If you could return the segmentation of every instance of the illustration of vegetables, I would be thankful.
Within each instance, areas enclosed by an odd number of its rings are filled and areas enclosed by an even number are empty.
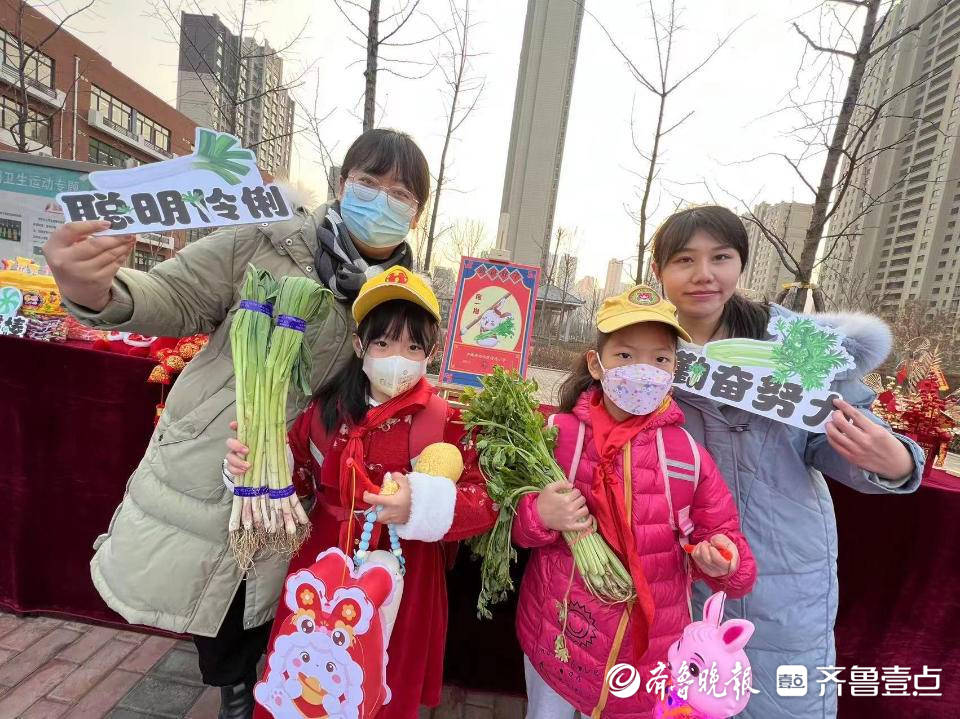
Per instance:
[[[193,154],[156,163],[151,163],[128,169],[90,172],[89,181],[97,190],[122,191],[147,183],[158,183],[195,170],[206,170],[215,174],[223,181],[230,185],[237,185],[256,167],[254,152],[238,146],[239,140],[230,134],[201,129],[196,149]]]
[[[470,540],[470,546],[481,559],[481,590],[477,603],[478,615],[490,618],[489,605],[502,601],[513,588],[509,565],[517,558],[511,543],[511,529],[518,502],[524,495],[539,491],[552,482],[566,480],[565,474],[553,458],[557,429],[546,427],[535,396],[537,389],[536,382],[523,380],[516,372],[507,372],[497,366],[491,375],[482,378],[483,391],[469,389],[463,392],[461,400],[466,406],[461,416],[467,431],[477,431],[476,446],[490,497],[499,507],[498,519],[491,531]],[[598,532],[588,528],[581,532],[565,532],[564,537],[573,555],[576,567],[589,591],[609,602],[626,602],[634,596],[632,577]]]
[[[198,188],[193,191],[188,193],[180,193],[185,204],[193,206],[204,222],[210,221],[206,212],[207,206],[203,191]]]
[[[689,377],[687,384],[692,387],[702,380],[708,369],[708,365],[699,363],[691,366],[689,370]]]
[[[840,344],[840,339],[836,334],[821,327],[808,318],[798,317],[792,319],[778,318],[772,323],[771,331],[779,341],[765,341],[741,338],[709,342],[703,350],[707,358],[731,366],[748,366],[775,370],[772,375],[775,382],[782,384],[796,377],[805,390],[821,389],[826,385],[836,371],[853,367],[853,360]]]
[[[503,322],[499,325],[491,330],[478,334],[473,340],[477,341],[494,338],[512,338],[515,334],[515,325],[512,317]]]

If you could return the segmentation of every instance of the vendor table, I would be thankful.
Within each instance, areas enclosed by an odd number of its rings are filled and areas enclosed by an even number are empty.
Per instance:
[[[145,383],[153,362],[73,347],[0,337],[0,425],[2,437],[0,524],[0,608],[17,612],[43,612],[108,623],[123,623],[103,603],[90,582],[89,568],[93,542],[107,527],[129,476],[141,458],[151,432],[158,387]],[[858,666],[880,668],[896,664],[918,673],[924,665],[941,670],[942,698],[840,697],[840,717],[956,717],[960,699],[960,547],[956,528],[960,510],[960,479],[937,471],[927,486],[910,496],[861,495],[832,482],[840,542],[839,568],[840,603],[836,630],[839,666]],[[502,605],[491,622],[479,622],[474,615],[480,575],[464,547],[449,578],[450,622],[445,680],[478,691],[523,693],[522,658],[513,633],[513,604]]]
[[[52,613],[123,625],[123,620],[105,606],[91,583],[89,567],[94,539],[106,529],[124,491],[125,484],[142,457],[153,428],[154,408],[159,399],[159,385],[146,383],[153,361],[72,346],[0,336],[0,495],[0,608],[10,611]]]

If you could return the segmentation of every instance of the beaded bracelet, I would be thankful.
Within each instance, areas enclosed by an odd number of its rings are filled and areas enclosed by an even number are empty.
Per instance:
[[[374,523],[383,506],[376,506],[369,509],[366,514],[359,545],[354,555],[354,565],[358,568],[369,558],[369,549]],[[395,526],[391,524],[387,526],[392,553],[399,560],[401,576],[405,574],[405,561]]]
[[[354,565],[358,568],[369,558],[369,547],[372,536],[373,526],[383,507],[378,505],[370,508],[366,513],[360,540],[358,547],[354,554]],[[399,560],[401,577],[405,574],[405,558],[402,554],[399,538],[395,526],[391,524],[387,526],[391,549],[391,553]],[[386,495],[393,495],[400,488],[393,479],[386,479],[380,493]]]

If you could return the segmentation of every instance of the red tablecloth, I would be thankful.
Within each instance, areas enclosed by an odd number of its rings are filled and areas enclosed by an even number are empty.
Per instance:
[[[125,357],[92,349],[0,336],[0,430],[2,438],[0,525],[0,608],[21,612],[50,612],[120,624],[124,621],[105,606],[90,581],[89,565],[94,539],[106,529],[130,474],[140,461],[153,428],[154,406],[159,400],[159,386],[145,383],[154,363],[149,359]]]
[[[123,622],[102,603],[91,583],[88,568],[95,536],[104,531],[150,436],[159,389],[145,382],[152,362],[71,347],[0,337],[0,427],[4,431],[0,481],[4,499],[0,506],[0,608],[15,611],[40,611],[105,622]],[[937,484],[958,485],[957,479],[940,472],[916,494],[903,497],[860,495],[832,482],[840,540],[840,604],[836,630],[839,666],[881,667],[897,664],[919,672],[923,664],[942,669],[943,697],[938,699],[842,697],[841,718],[957,717],[960,698],[960,554],[956,525],[960,512],[960,492],[937,489]],[[522,660],[513,632],[512,604],[505,604],[490,623],[475,620],[475,604],[479,583],[477,568],[462,548],[460,560],[449,576],[450,628],[446,665],[447,681],[478,690],[523,693]]]
[[[957,524],[960,513],[960,492],[940,490],[926,481],[917,493],[905,496],[862,495],[836,483],[831,484],[838,524],[840,601],[836,626],[837,666],[847,666],[846,679],[853,664],[863,667],[905,666],[919,674],[924,665],[941,670],[942,698],[840,697],[840,716],[882,719],[960,717],[960,545]]]
[[[930,487],[947,491],[960,492],[960,477],[951,474],[941,469],[932,468],[928,476],[924,478],[923,484]]]

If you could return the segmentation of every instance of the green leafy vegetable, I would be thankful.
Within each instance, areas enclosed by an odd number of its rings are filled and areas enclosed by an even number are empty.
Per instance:
[[[511,530],[518,502],[526,494],[539,491],[552,482],[566,480],[566,475],[553,458],[557,429],[546,427],[536,399],[537,384],[533,381],[524,381],[514,372],[507,372],[497,366],[492,374],[482,379],[482,391],[466,390],[461,399],[467,405],[461,416],[468,431],[476,431],[480,465],[486,478],[488,495],[500,507],[497,522],[489,532],[470,541],[473,552],[481,558],[482,585],[477,606],[479,616],[490,618],[489,606],[505,599],[514,586],[509,565],[516,560],[516,553],[511,544]],[[632,580],[620,561],[596,531],[588,533],[566,532],[564,536],[573,554],[576,566],[589,590],[606,601],[617,602],[627,601],[634,596]]]
[[[286,410],[290,388],[308,395],[310,391],[310,355],[298,322],[279,319],[283,316],[308,323],[326,317],[333,294],[306,277],[284,277],[278,284],[268,272],[248,266],[241,290],[241,298],[253,304],[239,308],[231,326],[231,342],[236,380],[238,440],[248,448],[249,470],[236,479],[234,502],[229,524],[230,542],[241,570],[250,569],[253,555],[266,545],[288,555],[296,550],[306,536],[309,520],[295,492],[291,492],[291,477],[286,457]],[[273,317],[274,310],[277,316],[276,327]]]

